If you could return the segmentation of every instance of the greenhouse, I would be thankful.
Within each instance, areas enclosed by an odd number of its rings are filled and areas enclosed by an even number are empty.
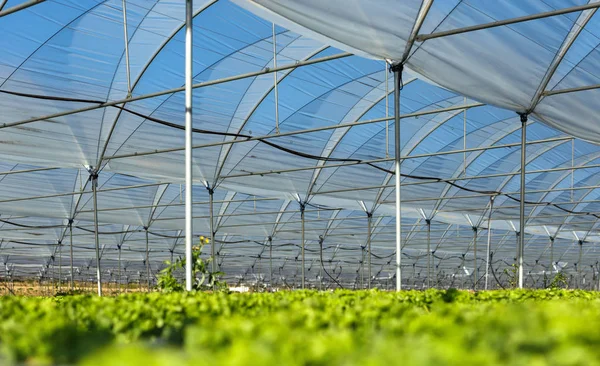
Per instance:
[[[600,124],[594,119],[598,113],[599,4],[593,1],[534,1],[512,6],[468,1],[385,1],[372,4],[361,1],[132,1],[5,0],[0,3],[0,134],[0,204],[2,276],[5,280],[33,278],[67,284],[77,281],[153,284],[165,261],[183,257],[200,235],[212,239],[204,251],[228,283],[288,288],[400,288],[457,287],[481,289],[507,287],[516,267],[519,287],[542,288],[546,277],[561,271],[573,287],[596,289],[599,283]]]
[[[376,0],[0,0],[0,364],[17,365],[393,365],[600,365],[600,277],[600,0]]]

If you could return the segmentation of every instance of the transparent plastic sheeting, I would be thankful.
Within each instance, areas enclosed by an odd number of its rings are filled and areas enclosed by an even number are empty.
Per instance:
[[[410,36],[416,24],[422,24],[418,35],[424,35],[532,15],[597,2],[585,0],[566,0],[509,2],[456,0],[443,1],[391,0],[384,1],[344,0],[323,1],[313,0],[234,0],[239,4],[265,18],[299,33],[354,53],[379,59],[405,61],[406,66],[442,86],[486,103],[520,112],[529,112],[541,121],[577,137],[600,143],[600,123],[597,119],[600,77],[598,73],[600,62],[600,17],[595,8],[554,16],[485,29],[409,43]],[[558,91],[591,86],[590,90],[553,94]],[[407,45],[412,45],[407,60],[402,59]]]
[[[52,0],[0,18],[0,220],[1,255],[31,271],[38,271],[61,250],[62,267],[67,264],[68,219],[74,217],[75,265],[81,267],[94,257],[93,204],[86,166],[100,167],[98,201],[103,264],[114,270],[120,241],[126,243],[122,255],[142,272],[146,245],[143,227],[149,227],[149,246],[154,270],[171,254],[182,253],[184,158],[184,94],[180,92],[57,117],[48,116],[121,99],[181,87],[184,80],[184,2],[158,1],[127,1],[129,84],[126,62],[122,1],[80,1]],[[265,263],[265,243],[270,235],[279,243],[272,248],[286,277],[296,273],[301,230],[298,200],[308,201],[306,217],[307,266],[319,259],[319,235],[324,236],[324,260],[345,260],[343,276],[349,281],[361,260],[367,236],[365,207],[373,216],[373,261],[391,276],[394,251],[393,123],[380,120],[393,116],[392,97],[393,83],[384,62],[353,55],[307,66],[290,67],[277,73],[277,97],[272,73],[194,89],[194,167],[195,235],[209,233],[207,185],[214,187],[216,236],[223,244],[220,259],[236,276]],[[498,265],[514,258],[519,216],[520,131],[521,123],[514,111],[484,104],[422,80],[420,73],[446,87],[445,81],[417,69],[404,71],[401,107],[401,128],[402,172],[403,258],[422,267],[425,260],[425,218],[432,218],[432,242],[439,268],[454,271],[473,254],[471,225],[484,229],[478,240],[478,259],[484,258],[489,196],[481,191],[499,191],[494,203],[492,248]],[[586,266],[596,263],[597,217],[600,191],[597,187],[600,162],[600,149],[591,143],[573,139],[545,123],[539,109],[553,98],[578,98],[579,92],[543,98],[528,126],[526,194],[527,204],[526,261],[537,272],[536,258],[549,268],[548,236],[556,237],[555,257],[571,266],[578,260],[577,241],[585,240]],[[273,38],[279,67],[341,54],[342,43],[323,43],[320,35],[296,33],[296,26],[274,25],[229,1],[195,1],[194,6],[194,83],[210,81],[274,67]],[[421,3],[389,2],[389,13],[375,23],[382,28],[371,34],[360,32],[354,38],[367,37],[393,43],[385,57],[396,58],[413,23],[389,23],[384,19],[414,19]],[[549,83],[549,89],[583,74],[590,78],[594,71],[587,69],[596,53],[580,54],[581,63],[571,71],[564,69],[574,59],[579,42],[592,34],[593,15],[552,77],[564,76],[564,81]],[[452,2],[435,2],[421,30],[430,33],[442,19],[439,8]],[[335,17],[353,16],[358,27],[363,3],[350,2]],[[470,9],[477,6],[463,0],[444,22],[474,13]],[[477,79],[472,79],[476,99],[515,109],[485,96],[498,88],[477,89]],[[302,5],[306,12],[326,3],[279,2],[289,9]],[[517,7],[492,16],[506,18],[521,14]],[[581,123],[594,102],[577,107]],[[362,10],[365,15],[383,5],[383,1]],[[557,37],[540,37],[539,44],[555,42]],[[465,73],[476,72],[477,66],[465,63]],[[441,69],[446,77],[460,74],[448,71],[448,63]],[[425,57],[417,47],[413,57]],[[269,139],[244,141],[262,135]],[[459,187],[436,179],[450,179]],[[423,47],[446,38],[424,42]],[[463,47],[455,43],[438,47]],[[535,73],[521,82],[536,79]],[[521,94],[509,94],[517,101]],[[6,8],[19,2],[8,1]]]

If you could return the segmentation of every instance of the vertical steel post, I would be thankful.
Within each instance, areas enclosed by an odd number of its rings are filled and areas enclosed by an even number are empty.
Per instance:
[[[272,258],[272,236],[270,236],[268,237],[269,247],[269,270],[270,274],[269,279],[269,284],[272,289],[273,287],[273,277]]]
[[[119,291],[117,292],[121,293],[121,254],[123,242],[121,242],[118,246],[118,283]]]
[[[192,127],[192,84],[193,72],[192,68],[193,62],[193,50],[192,45],[193,35],[193,31],[192,27],[193,23],[193,0],[186,0],[186,17],[185,40],[185,226],[186,280],[186,291],[192,291],[192,257],[193,235],[193,208],[192,204],[193,200],[192,193],[193,184],[192,159]]]
[[[555,238],[551,236],[550,237],[550,267],[551,273],[552,273],[554,266],[554,244]]]
[[[461,288],[465,289],[464,288],[465,278],[466,277],[465,268],[465,259],[466,253],[464,254],[462,254],[461,266],[460,271],[464,272],[463,273],[461,277]],[[468,251],[468,248],[467,249]]]
[[[465,108],[463,114],[463,150],[466,150],[467,148],[467,108]],[[463,175],[466,176],[467,162],[466,164],[467,155],[466,151],[463,151]],[[465,96],[463,102],[465,106],[467,103],[467,99]]]
[[[430,219],[426,219],[427,231],[427,287],[430,288],[431,286],[431,255],[432,257],[431,248],[431,221]]]
[[[211,254],[211,270],[213,273],[217,272],[216,264],[217,266],[217,260],[215,250],[215,245],[214,236],[215,232],[214,227],[214,218],[213,199],[214,189],[209,187],[208,189],[209,195],[209,228],[210,232]]]
[[[95,246],[96,256],[97,278],[97,285],[98,295],[102,296],[101,270],[100,263],[99,235],[98,230],[98,215],[97,194],[98,176],[98,172],[92,168],[90,172],[90,178],[92,185],[92,189],[94,212],[94,230]]]
[[[305,290],[305,204],[301,202],[300,204],[301,218],[301,267],[302,265],[301,272],[301,288]]]
[[[280,130],[279,127],[279,123],[278,92],[278,75],[277,71],[273,72],[274,78],[274,87],[275,109],[275,116],[276,130],[276,134],[279,134]],[[277,48],[275,28],[275,24],[272,22],[272,32],[273,54],[273,66],[275,70],[277,69]]]
[[[395,208],[396,222],[396,291],[400,291],[402,288],[401,263],[401,246],[402,248],[401,238],[401,170],[400,121],[400,87],[403,68],[403,64],[396,64],[391,66],[394,73],[394,115],[395,127],[394,131],[395,137],[395,192],[396,204]]]
[[[359,264],[360,278],[360,288],[363,289],[364,289],[364,271],[365,251],[365,246],[361,245],[361,259]]]
[[[578,277],[579,287],[580,289],[583,288],[582,275],[582,268],[583,268],[582,264],[583,240],[579,240],[579,257],[577,265]]]
[[[473,275],[473,290],[477,290],[478,275],[477,260],[477,246],[478,232],[478,228],[474,226],[472,229],[473,229],[473,253],[474,257],[473,262],[474,262]]]
[[[490,196],[490,209],[488,213],[488,223],[487,244],[486,257],[485,280],[485,290],[488,290],[489,277],[489,273],[491,258],[490,259],[491,251],[491,239],[492,229],[491,225],[493,205],[495,196]]]
[[[145,239],[146,243],[145,250],[146,272],[147,278],[147,288],[148,292],[150,292],[151,286],[150,272],[149,249],[149,244],[148,227],[144,225],[145,235]]]
[[[71,270],[70,279],[70,288],[72,292],[74,288],[74,275],[73,254],[73,234],[72,229],[73,219],[69,219],[69,223],[70,243],[70,272]]]
[[[523,263],[525,240],[525,181],[526,159],[526,134],[528,115],[526,114],[520,114],[520,119],[522,127],[521,130],[522,134],[521,139],[521,159],[520,182],[520,213],[519,217],[520,221],[520,233],[518,249],[518,287],[523,289]]]
[[[386,119],[385,124],[385,157],[389,159],[389,118],[388,120],[389,114],[389,89],[388,91],[389,85],[389,77],[388,75],[389,73],[387,69],[388,65],[386,61],[384,70],[385,74],[385,109],[386,113],[385,115]]]
[[[368,279],[367,286],[368,284],[368,289],[371,289],[372,279],[371,281],[372,276],[371,255],[371,242],[372,220],[372,213],[367,213],[368,217],[368,232],[367,241],[368,263]]]
[[[59,260],[58,287],[59,292],[62,291],[62,240],[59,240],[58,243],[58,254]]]

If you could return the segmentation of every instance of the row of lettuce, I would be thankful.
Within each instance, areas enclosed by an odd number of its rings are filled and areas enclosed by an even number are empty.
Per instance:
[[[128,294],[115,297],[69,296],[54,298],[3,297],[0,301],[0,363],[119,365],[191,365],[206,364],[241,365],[250,364],[273,365],[354,365],[403,364],[439,365],[452,364],[532,364],[591,365],[600,363],[600,293],[562,290],[469,292],[428,290],[390,293],[376,291],[294,292],[241,294],[215,293]]]

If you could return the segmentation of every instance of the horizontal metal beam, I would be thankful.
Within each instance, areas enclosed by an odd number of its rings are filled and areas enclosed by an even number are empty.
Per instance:
[[[384,117],[375,119],[351,122],[314,128],[281,133],[258,136],[236,140],[236,139],[196,145],[193,146],[193,149],[205,148],[247,142],[290,136],[295,135],[311,133],[335,129],[351,127],[394,120],[394,117]],[[455,106],[430,110],[415,112],[402,115],[402,119],[427,115],[436,114],[477,107],[486,105],[482,103],[474,103],[472,104]],[[176,152],[185,150],[184,146],[175,148],[162,149],[109,156],[105,157],[105,160],[118,159],[132,157],[136,157],[166,153]]]
[[[161,96],[185,91],[185,86],[156,92],[114,101],[109,101],[99,104],[93,104],[89,106],[61,112],[54,113],[49,115],[31,118],[15,122],[5,123],[0,125],[0,129],[14,127],[35,122],[71,115],[94,110],[118,105],[157,97]],[[225,83],[229,82],[271,73],[324,62],[351,56],[353,55],[349,53],[342,53],[334,55],[328,56],[305,61],[299,61],[295,63],[274,68],[267,68],[256,71],[223,78],[199,83],[192,85],[193,89],[201,88]]]
[[[413,202],[432,201],[443,200],[464,199],[468,199],[485,197],[489,197],[489,194],[474,194],[476,195],[453,196],[434,198],[425,198],[409,200],[403,200],[403,202]],[[581,190],[587,190],[596,189],[600,188],[600,185],[594,185],[596,186],[573,187],[562,188],[558,188],[543,190],[533,190],[525,191],[525,194],[545,193],[550,192],[572,191]],[[521,192],[517,191],[515,192],[504,192],[503,195],[507,194],[513,196],[518,196]],[[394,185],[386,185],[377,188],[394,188]],[[396,201],[383,201],[382,204],[390,204]],[[368,189],[378,189],[375,187],[368,187]]]
[[[300,210],[288,210],[286,211],[266,211],[248,212],[232,214],[213,214],[213,217],[232,217],[251,216],[270,215],[274,215],[282,213],[286,213],[293,214],[300,213]],[[318,212],[335,211],[344,210],[341,208],[322,208],[318,209],[305,210],[306,213],[314,212]],[[161,221],[182,220],[186,217],[176,217],[160,218],[161,217],[153,219],[156,222]],[[200,215],[196,216],[193,216],[193,219],[208,219],[211,217],[208,215]],[[253,225],[257,225],[256,223]],[[323,219],[326,220],[326,218]]]
[[[219,177],[219,179],[228,179],[255,176],[286,173],[299,171],[323,169],[357,165],[390,162],[394,160],[394,158],[381,158],[379,159],[338,163],[316,166],[293,168],[278,170],[272,170],[264,171],[233,174]],[[483,151],[506,148],[519,147],[521,143],[509,143],[511,144],[506,144],[472,148],[464,149],[452,150],[421,154],[400,156],[402,160],[415,159],[419,159],[438,156],[458,154],[472,152]],[[572,140],[572,137],[558,137],[548,139],[528,141],[526,145],[531,145],[555,142]],[[512,173],[502,173],[497,176],[504,176],[507,174],[514,174]],[[453,178],[456,179],[473,179],[468,177],[462,177],[460,178]]]
[[[0,172],[0,176],[6,175],[19,174],[44,171],[55,170],[60,169],[61,168],[33,168],[31,169],[17,170],[13,170],[2,172]]]
[[[591,90],[599,89],[600,88],[600,84],[593,84],[595,85],[582,86],[578,87],[561,89],[545,91],[542,95],[545,96],[550,96],[569,93],[576,92]]]
[[[165,204],[143,205],[124,207],[108,208],[98,209],[98,212],[104,212],[117,211],[139,209],[170,207],[185,206],[185,203],[167,203]],[[242,199],[224,200],[214,200],[213,203],[242,203],[266,201],[281,201],[285,199],[281,198],[271,198],[257,197],[255,198]],[[198,201],[193,203],[193,205],[207,205],[211,203],[208,201]],[[78,211],[78,213],[89,213],[94,211],[90,209],[91,210],[86,210]]]
[[[396,186],[392,184],[385,185],[382,185],[359,187],[335,190],[323,191],[318,191],[311,194],[315,195],[321,195],[356,191],[386,188],[393,188]],[[474,198],[489,197],[491,194],[474,194],[476,195],[454,196],[431,198],[422,198],[410,200],[403,200],[403,202],[410,202],[433,201],[440,200],[463,199]],[[551,192],[587,189],[593,189],[600,188],[600,186],[588,186],[584,187],[564,188],[559,188],[547,190],[534,190],[524,192],[527,194]],[[518,195],[521,193],[517,191],[518,192],[502,192],[503,195],[509,194],[510,195]],[[393,203],[396,201],[382,201],[381,204],[389,203]],[[408,183],[402,183],[402,186],[411,185]],[[445,182],[436,182],[442,184]]]
[[[596,2],[592,2],[587,4],[560,9],[529,15],[482,24],[432,33],[430,34],[422,34],[417,36],[416,39],[419,42],[423,42],[427,40],[444,37],[465,33],[508,25],[535,20],[577,12],[600,7],[600,3]]]
[[[46,0],[31,0],[14,6],[5,10],[0,11],[0,18],[11,14],[28,8],[32,6],[36,5],[45,1]]]
[[[489,207],[480,206],[482,207],[465,208],[450,210],[438,210],[437,213],[454,213],[458,212],[461,213],[470,212],[487,211]],[[551,203],[558,205],[575,205],[587,203],[600,203],[600,200],[582,200],[578,201],[554,201]],[[507,209],[515,209],[520,207],[517,205],[500,205],[495,208],[504,210]],[[527,206],[545,206],[547,203],[537,203],[531,204],[531,203]],[[538,216],[529,216],[533,219],[538,219]],[[570,215],[566,213],[562,217]],[[484,221],[488,220],[484,217]]]
[[[28,197],[24,197],[0,200],[0,204],[4,203],[24,201],[30,200],[51,198],[68,196],[88,194],[92,194],[92,191],[80,191],[78,192],[73,192],[44,195]],[[97,192],[106,192],[122,190],[127,189],[133,189],[154,186],[164,185],[170,183],[149,183],[147,184],[143,184],[127,186],[99,189],[98,188]]]

